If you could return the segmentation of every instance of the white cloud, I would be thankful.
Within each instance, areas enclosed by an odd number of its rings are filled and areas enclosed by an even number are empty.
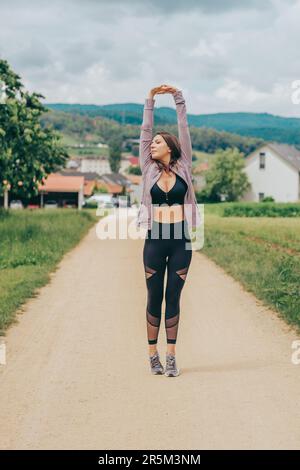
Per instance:
[[[230,103],[237,103],[240,105],[248,105],[259,101],[263,102],[268,96],[268,93],[257,91],[253,86],[249,85],[245,85],[241,84],[238,80],[226,79],[224,85],[219,88],[215,90],[214,96],[221,99],[226,100]]]
[[[290,98],[292,81],[299,79],[298,57],[300,1],[273,0],[262,2],[254,0],[248,2],[211,0],[160,1],[156,0],[109,0],[88,0],[84,2],[64,0],[41,3],[36,0],[21,1],[11,0],[1,6],[0,57],[7,59],[29,89],[43,93],[48,102],[74,102],[106,104],[116,102],[143,102],[149,89],[160,83],[170,83],[183,89],[187,97],[188,113],[205,113],[231,111],[246,111],[269,112],[285,115],[300,115],[300,106],[293,105]],[[156,98],[156,106],[173,105],[172,97],[161,95]]]

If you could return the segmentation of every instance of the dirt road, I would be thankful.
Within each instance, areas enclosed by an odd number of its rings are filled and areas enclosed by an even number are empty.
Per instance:
[[[27,302],[17,324],[10,328],[6,336],[7,364],[0,366],[0,448],[5,449],[271,449],[300,449],[300,365],[292,363],[292,342],[299,339],[280,319],[201,253],[194,252],[189,272],[181,299],[181,315],[178,335],[177,360],[182,374],[178,377],[152,376],[149,369],[145,311],[146,287],[142,261],[143,240],[99,240],[96,235],[95,226],[73,251],[66,255],[53,275],[50,283],[39,291],[39,295]],[[165,357],[165,329],[162,321],[158,347],[164,363]]]

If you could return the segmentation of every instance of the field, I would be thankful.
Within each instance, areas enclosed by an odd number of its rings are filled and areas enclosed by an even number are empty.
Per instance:
[[[28,298],[34,296],[35,289],[44,285],[49,281],[49,273],[54,270],[63,255],[77,244],[87,231],[98,219],[93,213],[95,211],[66,209],[53,209],[49,211],[40,209],[32,211],[16,211],[10,210],[8,215],[0,214],[0,335],[14,320],[16,309]],[[77,287],[70,285],[70,290]]]
[[[275,309],[286,322],[294,325],[300,329],[300,218],[278,217],[274,218],[260,217],[221,217],[224,205],[220,204],[213,205],[205,204],[204,246],[201,251],[212,259],[237,280],[241,282],[246,289],[252,292],[267,305]]]

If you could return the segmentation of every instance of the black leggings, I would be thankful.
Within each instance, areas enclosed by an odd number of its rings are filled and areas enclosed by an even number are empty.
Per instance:
[[[167,343],[176,344],[179,320],[180,308],[180,295],[185,282],[192,256],[192,250],[185,247],[186,243],[190,241],[186,226],[186,221],[171,223],[164,223],[153,221],[152,230],[148,230],[144,245],[143,254],[143,258],[147,289],[147,304],[146,313],[148,344],[156,344],[158,336],[161,320],[161,310],[163,298],[164,279],[166,267],[167,267],[167,282],[165,296],[166,307],[165,314],[165,323]]]

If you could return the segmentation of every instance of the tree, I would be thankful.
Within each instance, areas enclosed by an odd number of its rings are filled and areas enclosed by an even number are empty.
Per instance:
[[[122,139],[115,136],[115,137],[111,138],[109,142],[109,159],[110,167],[112,172],[119,172],[120,166],[121,165]]]
[[[204,201],[218,202],[225,199],[227,201],[236,201],[251,187],[246,174],[243,170],[244,168],[244,154],[235,147],[234,149],[219,150],[216,152],[216,156],[212,163],[211,168],[205,173],[206,185],[204,189],[200,193],[200,198]]]
[[[50,128],[43,128],[40,121],[40,116],[49,110],[38,100],[45,97],[35,92],[31,94],[24,90],[20,77],[12,71],[7,61],[0,59],[0,80],[2,84],[2,91],[0,109],[0,194],[7,193],[9,189],[16,195],[27,200],[38,193],[38,185],[50,173],[59,169],[68,158],[68,154],[60,142],[60,135]]]

